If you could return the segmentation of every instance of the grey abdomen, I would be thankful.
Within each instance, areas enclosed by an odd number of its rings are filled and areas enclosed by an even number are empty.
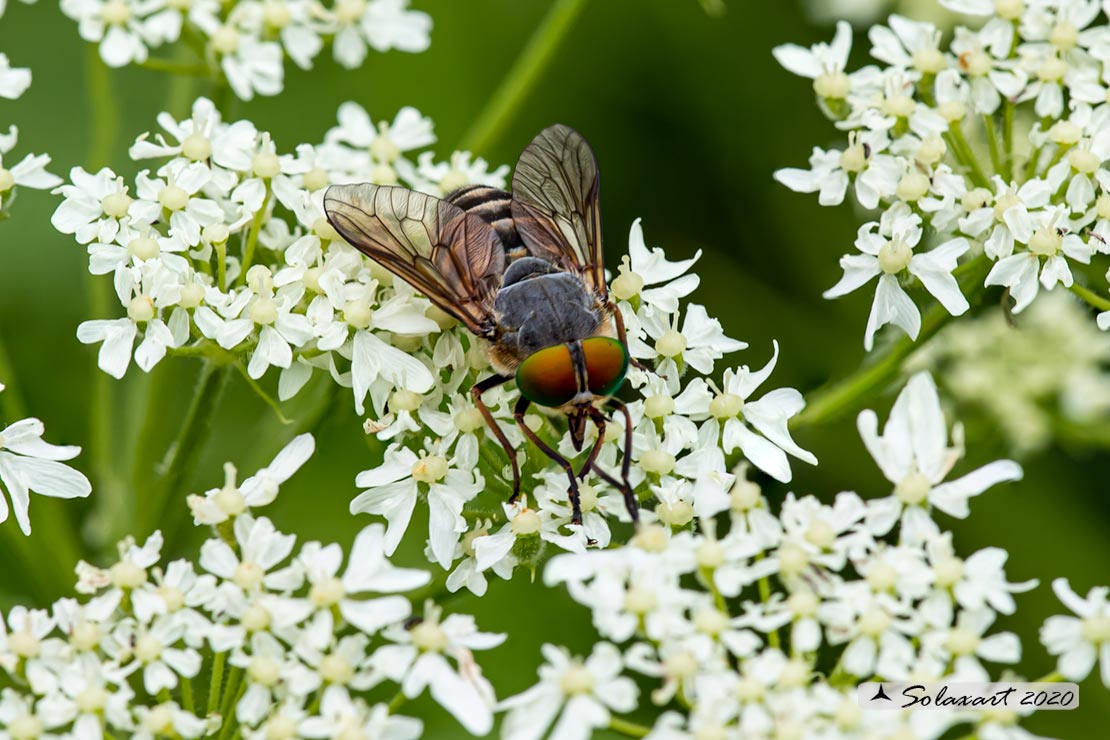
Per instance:
[[[467,212],[477,215],[493,227],[509,255],[523,254],[525,249],[523,242],[515,226],[511,212],[511,193],[483,185],[469,185],[454,191],[446,196],[445,200]]]
[[[519,356],[524,357],[547,346],[584,339],[595,334],[603,318],[596,308],[596,301],[581,280],[572,274],[560,272],[545,272],[505,286],[496,294],[495,305],[501,326],[506,330],[502,337],[502,342],[518,350]]]

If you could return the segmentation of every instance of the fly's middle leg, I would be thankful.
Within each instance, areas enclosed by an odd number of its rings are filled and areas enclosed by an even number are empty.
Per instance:
[[[609,404],[624,416],[624,447],[622,454],[621,479],[617,479],[600,468],[596,463],[592,463],[593,470],[605,481],[622,492],[627,510],[634,523],[639,523],[639,506],[634,490],[629,481],[632,446],[632,430],[631,417],[626,405],[616,399],[610,399]],[[595,423],[600,419],[603,424],[605,418],[601,411],[595,411]]]
[[[518,401],[514,409],[514,417],[527,438],[548,457],[562,467],[568,476],[569,481],[568,496],[572,509],[571,524],[582,525],[582,517],[578,481],[571,463],[545,442],[525,423],[524,415],[531,402],[523,396]]]
[[[482,400],[482,395],[487,391],[504,384],[510,380],[510,376],[493,375],[475,384],[471,389],[471,394],[476,406],[482,414],[487,424],[505,451],[511,464],[513,479],[513,492],[510,498],[510,503],[515,502],[519,496],[521,486],[519,466],[517,458],[517,453],[494,418],[490,410]]]

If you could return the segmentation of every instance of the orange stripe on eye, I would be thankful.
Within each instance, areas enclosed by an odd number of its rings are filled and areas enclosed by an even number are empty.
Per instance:
[[[540,350],[527,357],[519,366],[516,373],[517,386],[524,397],[536,404],[548,407],[558,407],[570,401],[577,393],[577,384],[573,363],[569,349],[565,344],[551,346]]]
[[[624,380],[629,364],[629,357],[626,349],[618,340],[607,337],[592,337],[582,341],[582,346],[586,364],[589,390],[597,396],[609,396],[614,394]]]

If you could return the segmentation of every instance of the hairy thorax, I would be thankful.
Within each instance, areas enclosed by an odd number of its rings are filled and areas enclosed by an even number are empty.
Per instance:
[[[494,304],[500,332],[491,349],[491,363],[501,374],[511,374],[523,359],[545,347],[600,335],[611,336],[613,331],[608,310],[578,276],[560,270],[547,261],[533,257],[526,257],[513,262],[505,274],[505,278]]]

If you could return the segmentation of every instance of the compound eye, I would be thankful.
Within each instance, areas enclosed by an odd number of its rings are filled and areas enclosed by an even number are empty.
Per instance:
[[[516,374],[516,383],[523,396],[532,402],[544,407],[559,407],[573,399],[577,393],[576,376],[570,351],[564,343],[544,348],[527,357],[518,367]]]
[[[630,361],[627,350],[618,340],[608,337],[592,337],[582,341],[582,346],[585,357],[589,390],[597,396],[611,396],[618,390],[626,375]]]

